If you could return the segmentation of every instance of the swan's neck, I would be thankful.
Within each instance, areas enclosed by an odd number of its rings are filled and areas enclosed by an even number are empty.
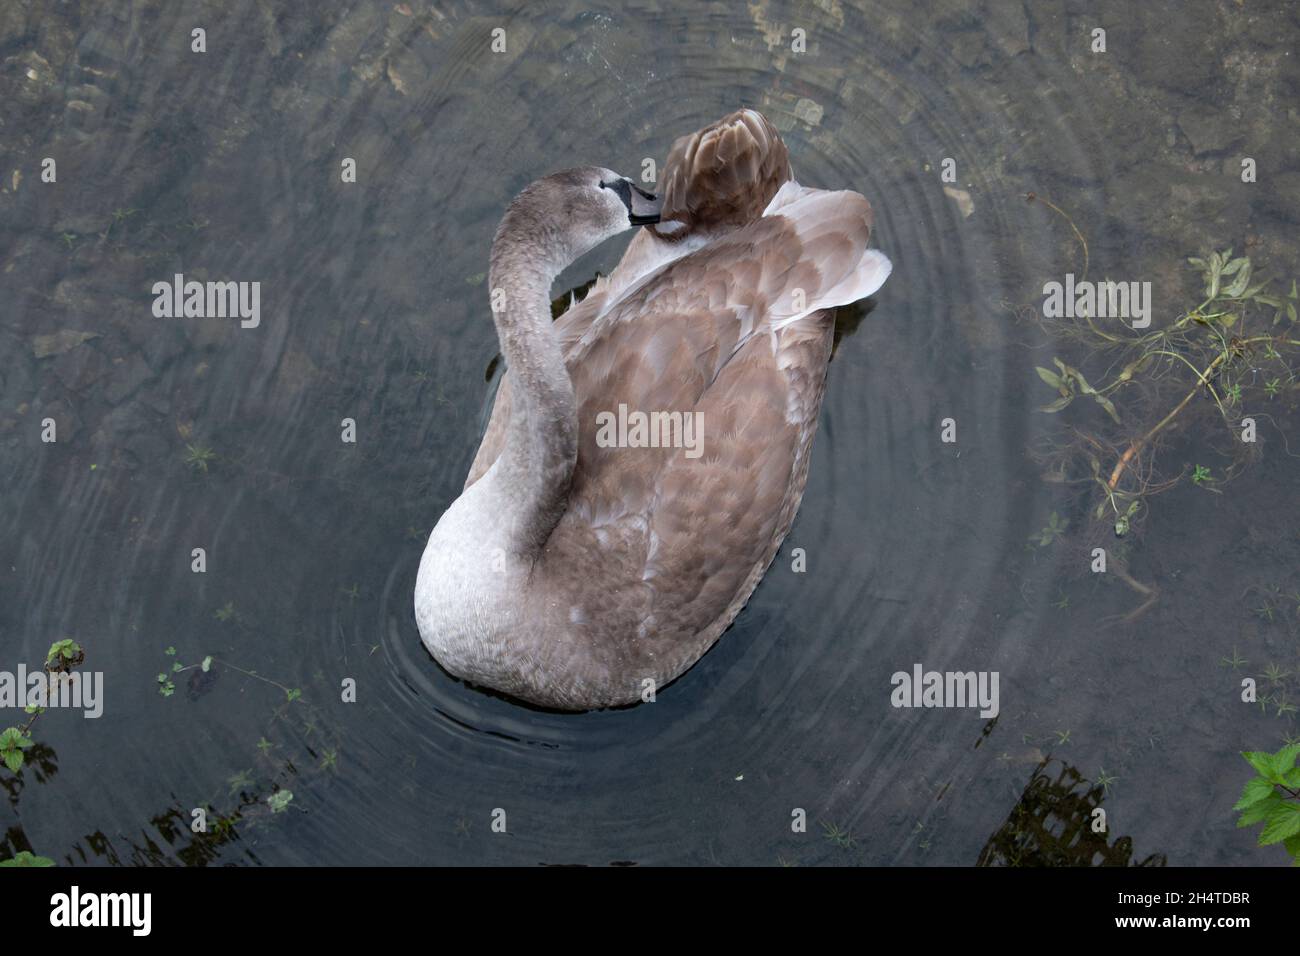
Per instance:
[[[557,338],[553,332],[549,296],[551,284],[563,265],[543,243],[521,241],[503,227],[493,244],[489,286],[493,296],[493,314],[500,345],[511,375],[512,414],[504,447],[494,467],[496,524],[506,530],[507,548],[523,558],[539,552],[564,512],[577,456],[577,426],[575,394]]]

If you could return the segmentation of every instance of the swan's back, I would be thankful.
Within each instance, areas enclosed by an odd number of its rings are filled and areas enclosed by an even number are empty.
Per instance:
[[[606,313],[631,287],[662,266],[760,218],[781,187],[792,178],[787,149],[775,127],[756,110],[742,109],[674,142],[662,170],[663,209],[660,223],[637,231],[612,275],[598,279],[584,298],[567,309],[555,323],[554,330],[565,355],[597,319]],[[500,454],[511,411],[510,379],[508,373],[502,376],[484,436],[465,482],[466,489],[478,481]]]
[[[810,190],[790,181],[769,205],[767,215],[645,277],[593,322],[566,357],[578,404],[579,451],[567,512],[554,530],[533,573],[528,598],[539,636],[530,651],[548,676],[543,692],[558,706],[600,706],[636,701],[647,679],[662,687],[705,653],[746,602],[788,532],[803,491],[832,342],[831,308],[871,295],[889,274],[889,260],[867,247],[872,217],[869,203],[857,193]],[[700,456],[692,459],[683,448],[600,447],[597,423],[603,413],[617,414],[621,405],[630,411],[697,413],[704,424]]]

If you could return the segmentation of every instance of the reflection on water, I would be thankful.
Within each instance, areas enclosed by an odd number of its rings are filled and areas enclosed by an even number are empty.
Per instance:
[[[1105,784],[1089,785],[1077,768],[1062,763],[1054,776],[1047,771],[1052,761],[1045,758],[1035,769],[1021,797],[1003,826],[992,835],[979,856],[977,866],[1128,866],[1133,856],[1132,838],[1123,835],[1108,843],[1105,814],[1101,807],[1107,788]],[[1164,866],[1163,855],[1154,854],[1133,865],[1144,866]]]
[[[1231,13],[1214,4],[1103,3],[1088,12],[1060,3],[591,4],[552,8],[478,4],[196,3],[37,3],[0,11],[0,670],[39,661],[51,641],[73,635],[105,678],[105,715],[42,714],[22,777],[6,773],[0,857],[27,848],[64,862],[973,864],[1021,810],[1025,778],[1048,751],[1078,769],[1059,788],[1105,779],[1110,847],[1180,863],[1280,863],[1231,824],[1242,749],[1276,748],[1295,716],[1239,703],[1242,675],[1295,672],[1297,544],[1294,514],[1277,511],[1295,466],[1273,446],[1230,496],[1172,491],[1139,559],[1163,600],[1135,626],[1104,622],[1133,604],[1123,587],[1077,571],[1068,548],[1026,544],[1068,502],[1027,455],[1049,427],[1034,369],[1054,352],[1014,317],[1077,260],[1075,236],[1026,192],[1052,197],[1086,233],[1094,271],[1154,281],[1158,303],[1184,300],[1184,256],[1251,240],[1256,266],[1295,275],[1295,182],[1293,9]],[[597,163],[632,173],[690,131],[743,104],[760,108],[782,129],[802,183],[860,190],[877,208],[875,240],[896,266],[870,313],[842,323],[804,504],[788,541],[749,606],[713,651],[648,707],[575,716],[541,713],[463,686],[436,668],[419,643],[410,604],[426,534],[462,485],[491,396],[483,375],[497,349],[483,283],[489,239],[508,199],[529,180],[566,164]],[[890,674],[924,667],[1001,673],[1002,715],[986,731],[968,710],[892,710]],[[151,286],[173,277],[261,282],[261,321],[153,318]],[[570,268],[556,289],[576,287],[619,259],[617,242]],[[1246,192],[1232,174],[1247,148],[1267,173]],[[1269,410],[1294,435],[1294,392]],[[194,666],[210,655],[220,678],[190,686]],[[1107,54],[1088,50],[1095,21],[1111,28]],[[163,697],[154,676],[178,664],[177,692]],[[194,807],[209,807],[207,834],[190,831]],[[942,419],[955,419],[957,443],[938,441]],[[193,28],[206,28],[207,53],[190,52]],[[41,182],[42,158],[56,160],[57,182]],[[806,549],[807,573],[792,571],[791,549]],[[57,422],[57,443],[41,442],[42,420]],[[506,29],[506,52],[489,52],[495,28]]]

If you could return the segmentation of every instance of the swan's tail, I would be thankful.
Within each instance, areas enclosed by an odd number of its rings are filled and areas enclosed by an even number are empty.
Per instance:
[[[781,288],[770,302],[768,329],[775,331],[816,312],[848,304],[875,294],[892,272],[892,263],[884,253],[867,247],[873,220],[871,205],[862,195],[851,191],[830,191],[810,189],[791,181],[782,186],[763,215],[783,218],[793,225],[799,245],[798,259],[782,277]]]

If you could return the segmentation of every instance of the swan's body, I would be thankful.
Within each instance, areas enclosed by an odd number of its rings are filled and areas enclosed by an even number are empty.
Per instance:
[[[550,280],[583,249],[536,226],[537,205],[526,190],[503,222],[493,248],[492,288],[506,289],[507,308],[495,316],[509,371],[463,493],[448,509],[430,537],[418,574],[415,605],[422,639],[440,663],[456,676],[544,706],[582,710],[636,702],[681,674],[706,652],[748,600],[789,530],[803,492],[832,343],[831,308],[867,297],[889,276],[889,259],[866,248],[872,219],[869,203],[857,193],[807,189],[791,180],[784,145],[763,117],[746,110],[677,143],[667,165],[661,224],[639,231],[618,269],[552,326],[548,309]],[[604,447],[597,441],[599,416],[620,410],[698,414],[703,440],[694,457],[683,447]]]

